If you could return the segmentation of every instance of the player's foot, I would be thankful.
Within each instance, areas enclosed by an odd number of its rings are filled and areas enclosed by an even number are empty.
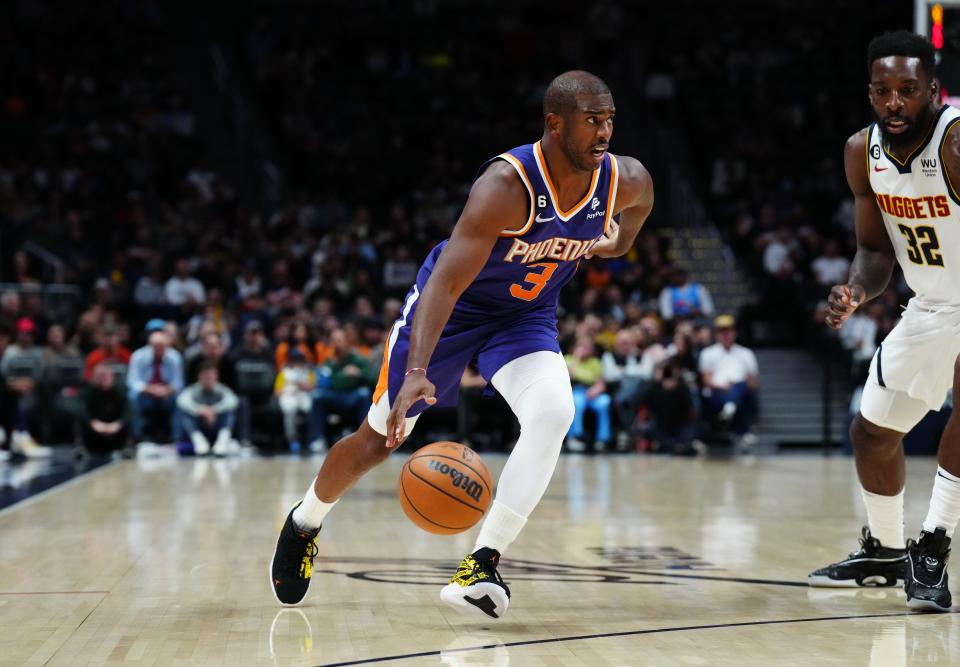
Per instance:
[[[441,600],[463,614],[480,618],[488,617],[499,618],[504,614],[509,604],[510,592],[497,570],[500,555],[496,550],[483,548],[463,558],[456,573],[449,583],[441,590]]]
[[[871,535],[868,527],[864,525],[860,541],[861,549],[850,554],[848,558],[815,571],[808,575],[808,584],[812,586],[839,587],[878,586],[894,586],[898,579],[904,579],[908,550],[884,547],[879,540]]]
[[[275,596],[279,602],[290,605],[299,603],[307,593],[312,574],[313,562],[318,553],[316,538],[320,531],[319,527],[314,530],[304,530],[296,526],[293,520],[293,512],[300,503],[298,502],[289,513],[279,536],[271,567],[271,583]]]
[[[907,596],[907,605],[912,609],[941,612],[950,610],[952,603],[951,595],[948,586],[947,563],[950,551],[950,538],[946,537],[945,528],[938,528],[932,533],[922,531],[918,541],[908,540],[907,546],[908,558],[908,570],[904,588]]]

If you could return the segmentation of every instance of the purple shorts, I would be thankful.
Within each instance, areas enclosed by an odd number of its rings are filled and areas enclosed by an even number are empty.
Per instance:
[[[522,356],[540,351],[560,352],[555,312],[541,309],[507,319],[491,316],[483,318],[466,317],[454,314],[443,329],[428,366],[427,377],[435,387],[436,405],[443,407],[455,406],[458,401],[458,390],[463,372],[471,362],[475,362],[482,377],[489,383],[497,371],[507,363]],[[392,329],[385,356],[385,368],[381,368],[381,378],[373,399],[376,404],[385,389],[390,404],[403,384],[406,371],[410,332],[417,304],[415,300],[406,314]],[[416,416],[429,406],[424,402],[419,400],[408,410],[407,417]]]

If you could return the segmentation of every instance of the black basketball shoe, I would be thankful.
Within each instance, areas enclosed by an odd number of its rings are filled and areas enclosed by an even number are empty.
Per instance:
[[[907,544],[908,558],[908,571],[904,586],[907,597],[908,608],[920,610],[944,612],[951,610],[952,600],[948,585],[947,564],[951,539],[947,537],[945,528],[937,528],[932,534],[922,530],[919,541],[909,540]]]
[[[321,528],[309,531],[298,528],[293,520],[293,512],[301,503],[297,503],[288,515],[278,539],[271,567],[271,582],[275,596],[280,603],[290,605],[299,603],[306,595],[311,579],[313,562],[318,553],[316,540]]]
[[[483,548],[464,557],[451,581],[441,590],[441,600],[463,614],[480,618],[501,618],[508,606],[511,592],[497,571],[500,554],[495,549]]]
[[[864,525],[860,541],[861,548],[846,559],[819,569],[807,576],[809,586],[824,587],[894,586],[898,579],[905,579],[905,572],[907,557],[907,549],[884,547],[879,540],[871,535],[868,527]]]

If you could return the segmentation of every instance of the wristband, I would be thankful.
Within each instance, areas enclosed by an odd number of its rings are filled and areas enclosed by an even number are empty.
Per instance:
[[[427,372],[425,368],[411,368],[405,372],[404,378],[414,373],[421,373],[426,378]]]

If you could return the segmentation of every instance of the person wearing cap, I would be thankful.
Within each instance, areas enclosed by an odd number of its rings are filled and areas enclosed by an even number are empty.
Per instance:
[[[288,353],[285,365],[276,377],[275,392],[284,420],[284,433],[291,451],[299,452],[301,448],[297,431],[297,419],[300,414],[309,415],[312,407],[312,393],[316,385],[316,376],[302,351],[297,347],[292,347]]]
[[[7,346],[0,361],[0,371],[5,379],[7,388],[15,397],[16,402],[15,415],[11,436],[11,452],[21,454],[29,458],[41,458],[51,456],[52,449],[38,445],[30,433],[28,427],[28,418],[38,406],[38,382],[42,375],[44,361],[42,349],[34,344],[36,329],[34,321],[27,317],[22,317],[17,320],[15,327],[15,342]]]
[[[138,349],[132,354],[127,375],[127,386],[134,417],[132,430],[135,440],[140,441],[144,434],[144,418],[147,413],[168,412],[171,422],[171,434],[174,439],[180,434],[175,400],[177,393],[183,389],[183,365],[180,353],[171,347],[169,336],[163,329],[163,320],[158,320],[161,324],[161,329],[149,333],[147,345]]]
[[[95,367],[102,363],[127,366],[130,361],[131,351],[121,344],[118,328],[113,324],[108,322],[101,330],[99,336],[99,345],[87,355],[85,362],[84,373],[85,380],[90,381]]]
[[[701,353],[699,364],[705,399],[704,403],[705,413],[708,418],[718,417],[723,421],[729,423],[731,432],[737,437],[739,446],[751,446],[756,439],[749,431],[753,417],[756,390],[758,386],[758,366],[756,357],[751,350],[736,344],[735,320],[730,314],[722,314],[714,320],[716,343],[705,348]]]

